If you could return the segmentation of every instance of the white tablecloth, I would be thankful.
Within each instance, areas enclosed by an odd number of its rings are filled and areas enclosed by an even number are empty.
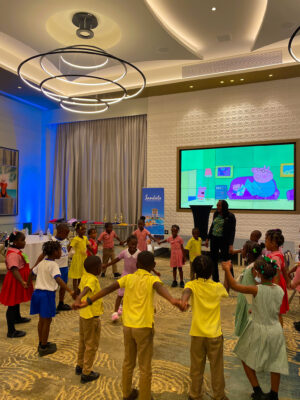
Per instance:
[[[30,267],[31,269],[33,267],[37,259],[42,252],[42,247],[43,243],[49,240],[48,236],[44,235],[42,239],[37,235],[28,235],[26,238],[26,245],[24,249],[22,251],[27,255],[29,259]]]

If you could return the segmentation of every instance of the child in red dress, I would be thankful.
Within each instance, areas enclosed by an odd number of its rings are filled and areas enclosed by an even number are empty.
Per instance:
[[[285,265],[284,256],[280,249],[284,243],[284,237],[280,229],[271,229],[266,232],[265,238],[265,242],[266,250],[269,251],[268,256],[270,259],[275,260],[279,269],[277,274],[273,280],[273,282],[280,286],[284,290],[284,295],[282,303],[280,310],[279,318],[282,326],[283,326],[283,320],[282,315],[286,313],[289,309],[289,306],[287,290],[287,284],[289,283],[289,279],[287,271],[285,269]]]
[[[97,234],[97,232],[95,228],[90,228],[88,231],[88,239],[90,247],[90,248],[91,249],[87,248],[87,256],[90,256],[97,255],[98,249],[98,244],[96,240]]]
[[[178,268],[180,279],[180,287],[184,288],[183,272],[182,267],[185,263],[185,252],[183,246],[183,240],[178,234],[180,229],[178,225],[172,225],[171,230],[172,236],[165,240],[157,242],[159,244],[167,242],[171,244],[171,252],[170,265],[173,270],[173,282],[171,286],[174,287],[178,286],[177,279],[177,270]]]
[[[21,232],[13,232],[9,238],[9,247],[6,256],[6,261],[7,273],[5,277],[0,295],[0,301],[3,305],[8,306],[6,314],[7,324],[8,328],[7,337],[12,338],[22,337],[26,335],[25,331],[19,331],[15,329],[15,324],[29,322],[31,319],[21,317],[20,312],[20,303],[30,301],[32,296],[33,290],[32,285],[28,285],[27,282],[30,272],[29,265],[27,258],[21,251],[25,246],[25,235]]]

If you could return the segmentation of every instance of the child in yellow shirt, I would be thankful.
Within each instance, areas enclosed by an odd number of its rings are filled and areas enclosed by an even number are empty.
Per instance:
[[[201,255],[202,240],[200,236],[200,233],[199,228],[195,227],[192,231],[192,238],[190,238],[185,248],[189,254],[190,266],[190,280],[193,280],[195,277],[195,275],[192,264],[194,260],[196,257]]]
[[[173,298],[157,276],[153,276],[151,273],[155,267],[155,263],[153,254],[147,251],[143,251],[138,255],[137,264],[137,270],[135,273],[126,275],[111,285],[103,289],[98,293],[87,299],[82,303],[76,302],[74,306],[79,307],[89,305],[93,305],[95,301],[120,288],[125,288],[123,303],[123,323],[125,354],[123,365],[122,380],[123,400],[133,400],[139,398],[139,400],[151,400],[151,381],[152,369],[151,365],[153,352],[154,320],[154,308],[153,303],[154,291],[167,300],[173,305],[180,307],[180,301]],[[132,379],[134,370],[136,363],[136,356],[138,359],[140,372],[139,387],[139,391],[132,388]]]
[[[100,322],[100,317],[103,313],[103,307],[102,300],[100,299],[92,303],[91,307],[81,308],[79,312],[80,316],[80,331],[78,355],[77,365],[75,369],[75,373],[81,376],[81,383],[85,383],[93,381],[99,378],[99,373],[92,371],[92,368],[98,347],[99,347],[101,323]],[[79,305],[81,300],[85,301],[88,296],[93,296],[101,290],[98,278],[97,277],[101,271],[101,259],[97,256],[90,256],[84,260],[84,266],[86,273],[83,274],[79,285],[80,293],[76,300]]]
[[[210,279],[213,269],[213,264],[210,257],[203,255],[195,258],[193,262],[193,268],[196,275],[196,279],[187,283],[182,295],[182,310],[187,310],[189,298],[192,297],[192,322],[190,331],[191,339],[191,346],[190,350],[191,360],[190,372],[191,380],[191,384],[189,400],[197,400],[201,398],[201,392],[206,361],[206,355],[210,361],[211,379],[211,383],[215,400],[228,400],[225,394],[225,386],[223,356],[223,337],[221,328],[220,311],[220,302],[222,298],[228,297],[228,293],[222,284],[214,281]]]

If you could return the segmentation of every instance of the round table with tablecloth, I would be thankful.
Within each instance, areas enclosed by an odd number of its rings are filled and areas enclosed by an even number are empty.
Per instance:
[[[21,250],[28,256],[30,267],[31,268],[33,267],[37,259],[42,252],[42,244],[49,240],[48,236],[45,235],[41,237],[38,235],[28,235],[26,238],[26,245],[24,249]]]

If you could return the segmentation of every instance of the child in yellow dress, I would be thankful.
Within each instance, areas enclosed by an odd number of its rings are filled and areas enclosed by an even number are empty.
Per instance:
[[[75,229],[77,235],[72,240],[70,244],[70,250],[72,247],[76,253],[73,255],[69,271],[69,278],[73,279],[73,289],[75,293],[77,293],[80,280],[84,272],[84,262],[87,256],[87,249],[91,250],[88,239],[85,235],[86,231],[86,227],[80,222],[76,222],[72,225],[76,228]]]

